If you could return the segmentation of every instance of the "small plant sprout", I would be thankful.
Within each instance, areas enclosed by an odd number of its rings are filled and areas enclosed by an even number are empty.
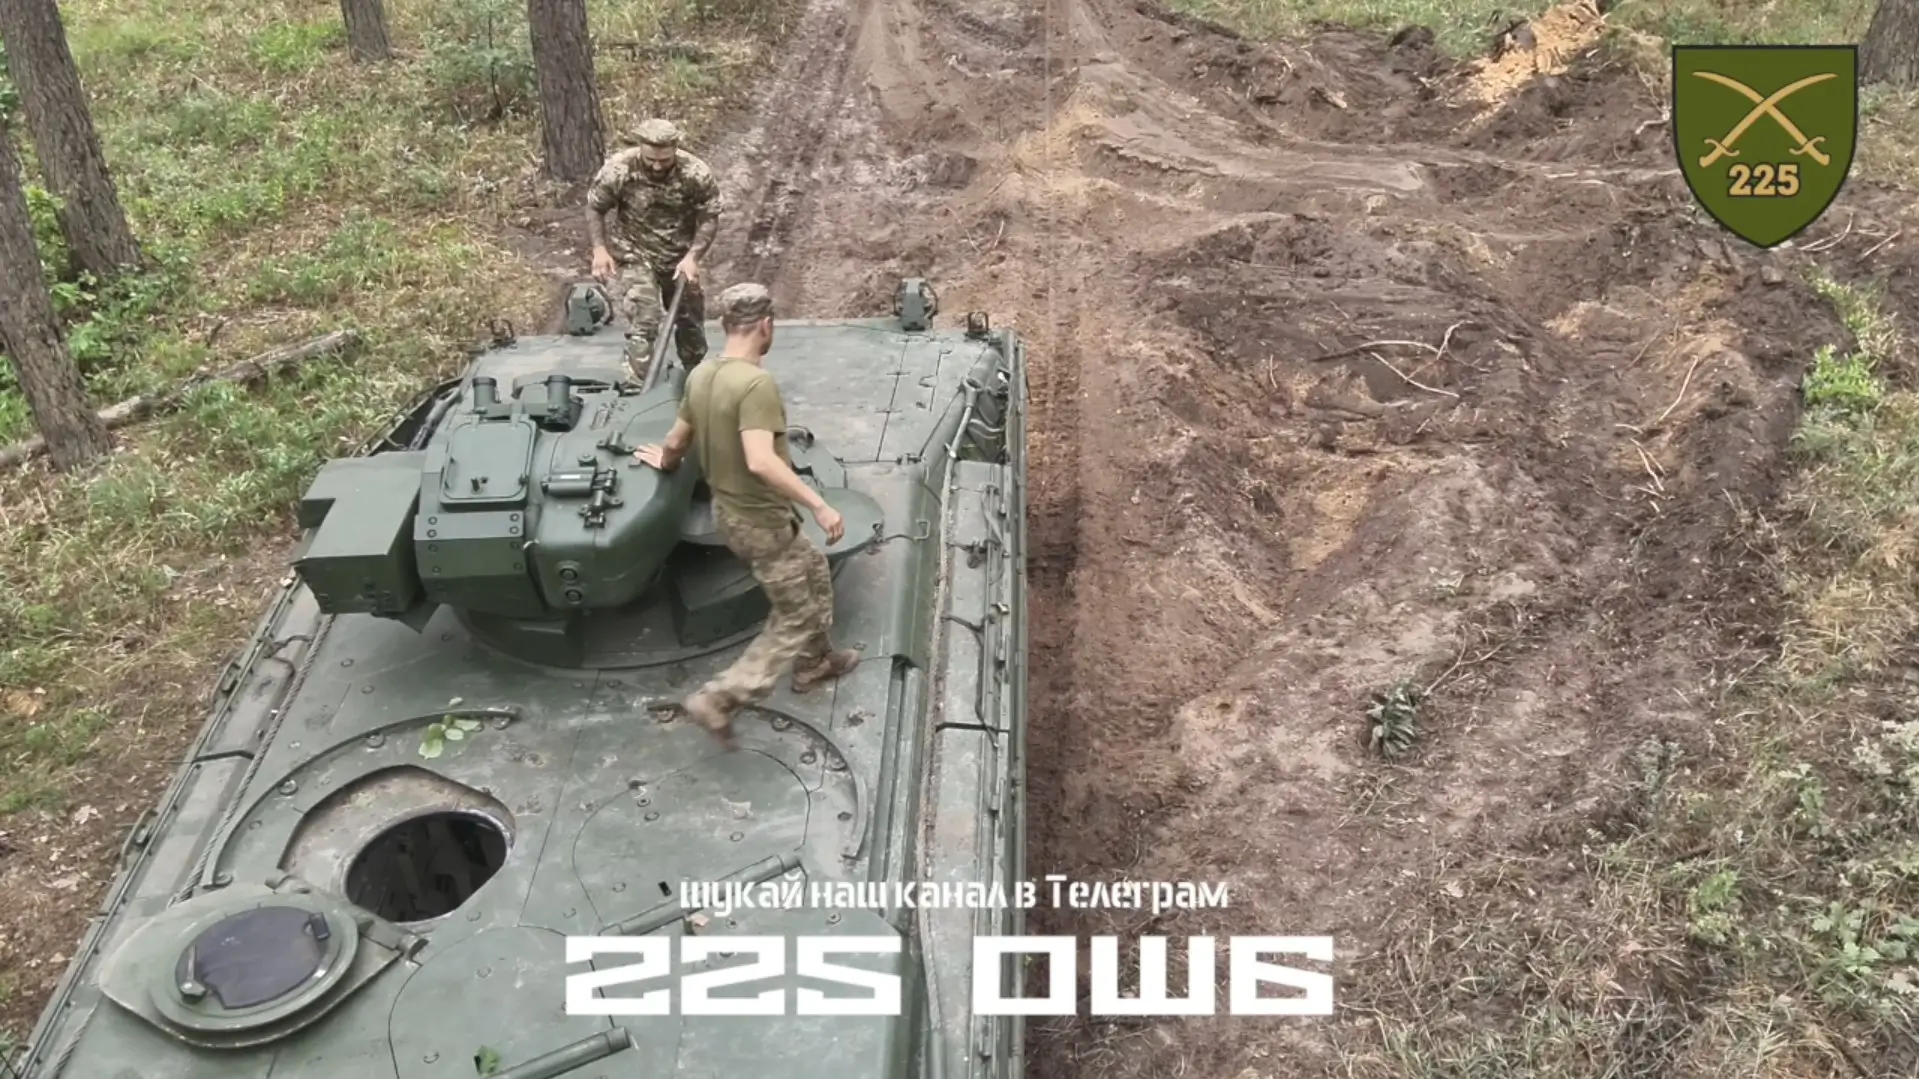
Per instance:
[[[483,724],[478,720],[466,718],[456,718],[449,715],[428,725],[419,752],[422,757],[428,759],[436,758],[443,753],[447,742],[456,742],[464,740],[468,734],[480,730]]]
[[[1411,680],[1402,679],[1387,690],[1375,694],[1367,712],[1370,722],[1370,747],[1387,760],[1397,760],[1409,753],[1418,734],[1417,719],[1418,710],[1425,697],[1425,691]]]

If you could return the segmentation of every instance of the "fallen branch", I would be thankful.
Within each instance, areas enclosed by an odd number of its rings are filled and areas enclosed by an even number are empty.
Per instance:
[[[1649,455],[1635,439],[1632,443],[1640,458],[1647,475],[1652,479],[1653,488],[1647,488],[1642,485],[1639,489],[1647,491],[1657,497],[1662,498],[1669,497],[1664,488],[1662,476]]]
[[[1370,356],[1384,366],[1392,373],[1411,386],[1429,392],[1457,399],[1459,394],[1446,390],[1427,385],[1417,381],[1393,365],[1377,352],[1368,352]]]
[[[1862,259],[1869,257],[1903,235],[1903,228],[1894,232],[1865,251],[1858,257]]]
[[[1844,240],[1852,231],[1857,215],[1849,214],[1845,227],[1840,233],[1827,237],[1804,246],[1803,250],[1809,253],[1815,253],[1829,249]]]
[[[1318,363],[1358,355],[1382,347],[1408,347],[1422,349],[1432,353],[1437,358],[1442,358],[1446,353],[1453,335],[1461,327],[1467,325],[1467,320],[1455,323],[1446,330],[1440,345],[1436,346],[1418,341],[1389,339],[1368,341],[1351,347],[1311,357],[1306,363]]]
[[[714,59],[714,54],[709,50],[696,45],[674,42],[646,42],[630,40],[611,40],[599,42],[604,49],[625,51],[634,61],[641,58],[664,59],[682,59],[697,62],[707,62]]]
[[[132,396],[101,411],[98,416],[109,431],[120,428],[158,412],[178,407],[195,388],[211,382],[250,384],[313,359],[330,355],[348,355],[360,344],[358,331],[341,330],[295,345],[278,348],[245,360],[217,373],[198,372],[165,392]],[[25,461],[45,451],[44,438],[34,437],[0,450],[0,467],[8,467]]]
[[[1509,642],[1503,642],[1469,661],[1465,659],[1467,648],[1461,647],[1452,665],[1425,687],[1422,696],[1430,697],[1447,679],[1463,668],[1469,669],[1485,662],[1504,650]]]
[[[1684,398],[1686,391],[1689,387],[1691,379],[1705,356],[1703,352],[1692,361],[1685,375],[1680,388],[1673,401],[1648,428],[1655,428],[1666,420]]]

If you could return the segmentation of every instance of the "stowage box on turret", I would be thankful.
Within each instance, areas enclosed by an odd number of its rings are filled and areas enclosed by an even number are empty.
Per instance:
[[[862,649],[861,665],[838,682],[799,697],[786,685],[736,718],[737,750],[728,752],[680,710],[680,701],[747,646],[768,608],[753,579],[719,540],[695,462],[663,475],[632,458],[671,429],[686,372],[656,360],[647,383],[632,386],[604,293],[576,288],[563,335],[500,341],[356,456],[327,463],[300,502],[297,571],[219,683],[209,721],[162,800],[129,834],[117,880],[40,1022],[24,1060],[28,1079],[712,1079],[801,1073],[855,1079],[1008,1079],[1020,1073],[1020,1020],[973,1013],[972,938],[1024,930],[1014,885],[1022,878],[1026,668],[1023,350],[1015,335],[970,314],[963,329],[933,329],[933,290],[907,280],[888,319],[779,322],[767,365],[784,391],[795,470],[845,517],[845,537],[831,547],[810,517],[804,526],[834,567],[836,643]],[[818,1014],[810,999],[872,999],[858,971],[897,975],[898,995],[871,1014]],[[767,1015],[703,1014],[686,992],[703,982],[712,999],[759,1000]],[[793,972],[819,960],[812,937],[843,938],[823,961],[856,971],[840,983]],[[593,1014],[649,993],[657,1014]],[[747,884],[731,901],[682,884]],[[1014,969],[980,975],[1014,993]]]

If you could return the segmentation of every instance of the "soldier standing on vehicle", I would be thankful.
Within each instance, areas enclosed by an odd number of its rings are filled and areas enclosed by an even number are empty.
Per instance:
[[[663,119],[647,119],[632,132],[634,146],[610,156],[590,186],[586,198],[593,276],[609,285],[627,321],[627,361],[637,380],[642,378],[677,282],[685,282],[674,324],[678,355],[689,374],[706,355],[704,298],[700,283],[700,262],[715,238],[721,204],[718,182],[706,162],[680,148],[681,135],[675,125]]]
[[[843,518],[793,471],[788,450],[786,417],[779,387],[761,365],[774,337],[772,296],[763,285],[744,283],[731,286],[716,299],[726,340],[722,357],[687,376],[677,421],[662,445],[648,445],[636,451],[637,460],[665,472],[676,468],[691,447],[697,449],[699,466],[710,490],[719,531],[729,549],[748,566],[772,606],[763,628],[741,657],[685,701],[686,710],[726,746],[732,747],[731,717],[739,708],[767,697],[788,665],[794,665],[793,692],[804,693],[855,668],[861,656],[856,649],[834,650],[830,639],[834,602],[831,575],[825,555],[802,530],[796,504],[806,507],[832,544],[844,537]]]

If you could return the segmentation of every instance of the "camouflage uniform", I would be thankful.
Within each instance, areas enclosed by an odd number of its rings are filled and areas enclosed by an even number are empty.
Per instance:
[[[675,269],[691,248],[699,225],[718,216],[722,204],[718,182],[707,163],[682,149],[676,149],[677,166],[662,179],[651,177],[640,162],[640,147],[620,151],[608,159],[588,189],[586,200],[593,213],[608,214],[607,247],[620,269],[609,290],[627,321],[627,360],[640,378],[676,285]],[[686,282],[674,324],[677,353],[688,372],[706,355],[704,296],[697,282]],[[655,120],[641,125],[635,136],[640,142],[677,146],[678,132],[668,123]]]
[[[730,742],[730,716],[740,707],[766,698],[788,666],[796,668],[792,688],[801,694],[852,669],[859,662],[857,650],[833,651],[830,637],[834,600],[831,573],[825,555],[802,530],[798,512],[790,499],[748,469],[739,432],[764,429],[773,433],[776,452],[789,464],[784,407],[775,382],[749,359],[724,356],[687,378],[679,417],[693,428],[693,445],[713,497],[716,525],[729,550],[746,564],[771,606],[761,633],[731,666],[718,674],[687,702],[688,711],[724,741]],[[721,319],[743,324],[772,316],[772,297],[762,285],[740,283],[718,297]]]
[[[781,674],[790,666],[800,672],[796,685],[806,685],[808,672],[821,666],[832,650],[830,632],[834,617],[832,579],[825,555],[802,530],[796,516],[787,528],[774,530],[742,520],[722,506],[715,505],[715,519],[727,547],[746,564],[769,601],[770,609],[764,628],[739,658],[702,688],[727,712],[763,699],[773,690]]]

